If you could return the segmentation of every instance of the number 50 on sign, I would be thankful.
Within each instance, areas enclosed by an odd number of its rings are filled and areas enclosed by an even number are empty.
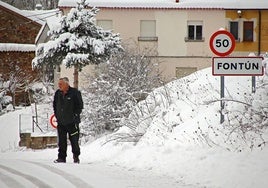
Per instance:
[[[225,30],[219,30],[212,35],[210,39],[210,47],[212,51],[215,55],[221,56],[221,57],[229,55],[234,50],[235,46],[235,39],[231,33]]]

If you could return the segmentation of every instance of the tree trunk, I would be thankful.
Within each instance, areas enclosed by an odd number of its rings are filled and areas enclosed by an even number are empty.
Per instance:
[[[16,101],[15,97],[16,95],[14,90],[14,93],[11,93],[12,101],[13,108],[14,110],[16,105]]]
[[[73,76],[74,74],[74,78],[73,87],[78,89],[78,81],[79,83],[78,78],[78,70],[77,66],[75,66]]]

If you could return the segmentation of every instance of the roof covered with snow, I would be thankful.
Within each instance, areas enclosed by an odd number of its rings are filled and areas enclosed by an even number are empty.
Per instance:
[[[46,24],[43,25],[39,32],[37,36],[36,35],[35,43],[37,43],[40,38],[42,34],[45,34],[42,32],[45,32],[45,29],[46,25],[49,29],[50,30],[55,30],[55,29],[60,27],[60,21],[61,17],[57,15],[55,16],[51,16],[48,18],[46,18]]]
[[[60,27],[60,24],[61,16],[54,16],[50,17],[46,19],[46,23],[47,23],[49,28],[51,29]]]
[[[0,6],[4,7],[4,8],[9,10],[26,18],[42,25],[44,22],[42,20],[38,19],[35,17],[34,17],[32,13],[28,11],[23,11],[19,9],[15,8],[17,7],[12,6],[7,3],[0,1]]]
[[[58,16],[56,15],[60,12],[59,11],[58,9],[48,10],[21,10],[11,5],[0,0],[0,6],[1,6],[9,10],[26,18],[33,21],[34,22],[36,22],[42,25],[45,23],[48,18]]]
[[[26,18],[32,21],[44,26],[46,22],[51,28],[53,24],[54,25],[55,25],[54,22],[58,23],[59,18],[58,13],[59,15],[59,11],[58,9],[48,10],[21,10],[6,3],[0,0],[0,7],[3,7],[8,10]],[[16,51],[17,52],[31,52],[35,51],[35,45],[33,44],[26,44],[4,43],[0,43],[0,52]]]
[[[91,6],[109,8],[167,8],[190,9],[197,9],[201,8],[210,9],[268,9],[268,0],[179,0],[178,4],[175,0],[87,0],[88,5]],[[76,7],[78,0],[59,0],[58,4],[59,8],[64,7]]]
[[[46,19],[55,19],[56,16],[57,18],[59,13],[60,13],[58,9],[54,9],[52,10],[22,10],[23,13],[29,16],[27,16],[27,17],[35,21],[39,22],[43,24],[48,20]]]
[[[12,51],[17,52],[34,52],[36,47],[34,44],[25,44],[9,43],[0,43],[0,52],[8,52]]]

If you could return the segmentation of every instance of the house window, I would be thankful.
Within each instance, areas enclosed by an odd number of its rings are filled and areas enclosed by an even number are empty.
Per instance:
[[[141,20],[140,23],[140,37],[137,39],[140,41],[157,41],[158,38],[156,36],[156,21],[154,20]]]
[[[99,26],[105,30],[112,30],[113,28],[112,20],[97,20],[97,25]]]
[[[230,33],[234,36],[235,40],[239,40],[239,38],[238,29],[239,25],[237,21],[231,21],[230,24]]]
[[[201,21],[188,21],[187,25],[188,27],[188,36],[186,37],[186,41],[191,41],[195,40],[197,41],[204,40],[203,37],[203,22]]]
[[[244,21],[243,24],[243,41],[245,41],[252,42],[253,40],[253,25],[254,25],[252,21]]]

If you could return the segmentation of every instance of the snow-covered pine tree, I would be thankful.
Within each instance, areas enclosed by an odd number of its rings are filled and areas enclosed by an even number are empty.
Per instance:
[[[122,50],[119,34],[114,34],[109,30],[105,30],[97,26],[95,20],[96,14],[100,10],[96,8],[88,9],[86,5],[85,0],[81,0],[81,4],[79,2],[76,8],[72,8],[67,15],[62,17],[60,23],[60,27],[53,29],[49,32],[50,40],[46,43],[38,45],[36,52],[36,56],[33,60],[33,67],[38,68],[42,68],[48,64],[59,65],[63,63],[68,69],[72,67],[76,70],[81,71],[84,66],[91,64],[98,64],[107,61],[112,53]],[[78,84],[77,80],[74,82]],[[75,75],[77,75],[75,71]]]

